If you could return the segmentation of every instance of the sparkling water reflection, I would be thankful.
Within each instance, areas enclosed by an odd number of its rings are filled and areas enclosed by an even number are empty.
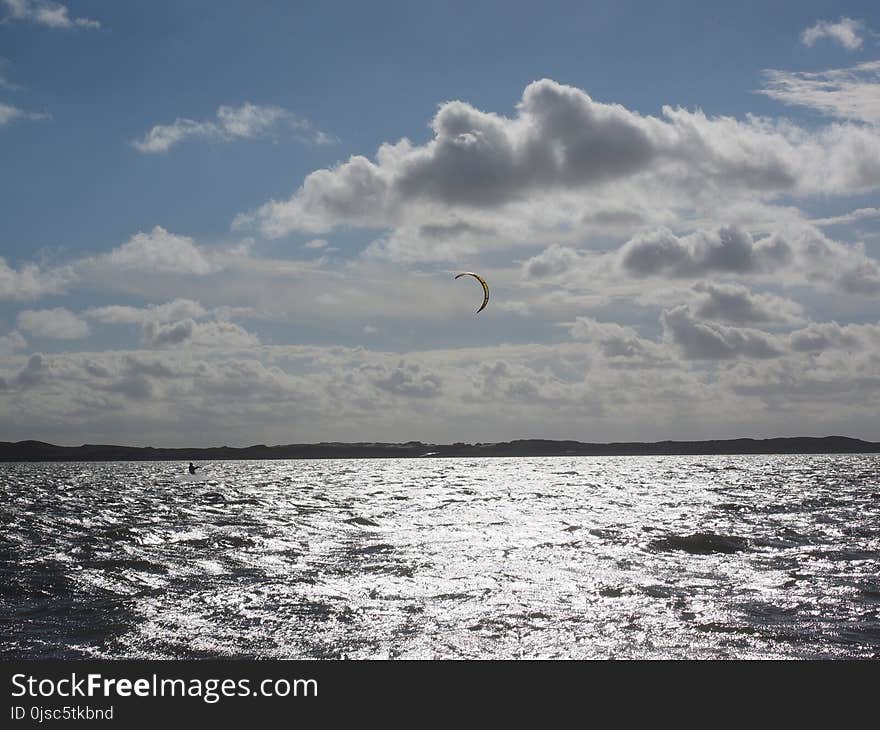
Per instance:
[[[167,462],[0,464],[0,619],[3,625],[0,653],[6,657],[520,658],[799,658],[880,657],[880,458],[874,455],[814,455],[806,456],[716,456],[341,460],[220,462],[205,466],[201,480],[188,479],[184,464]]]

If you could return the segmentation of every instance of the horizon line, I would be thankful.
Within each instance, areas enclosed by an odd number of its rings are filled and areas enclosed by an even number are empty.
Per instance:
[[[822,436],[777,436],[761,437],[741,436],[721,438],[687,439],[669,439],[633,441],[620,440],[614,441],[583,441],[571,438],[522,437],[497,441],[475,441],[471,442],[453,441],[442,442],[436,441],[424,441],[412,439],[405,441],[331,441],[294,442],[270,444],[263,443],[240,446],[221,445],[209,446],[171,446],[137,445],[118,443],[82,443],[74,445],[54,443],[37,439],[24,439],[17,441],[0,441],[0,445],[7,447],[13,446],[36,445],[70,449],[89,447],[168,450],[200,450],[223,449],[243,450],[257,448],[272,448],[319,446],[361,446],[365,445],[384,446],[422,445],[427,446],[472,447],[534,442],[557,444],[576,444],[590,446],[640,445],[645,446],[665,444],[693,444],[724,443],[742,441],[762,442],[786,440],[843,440],[856,441],[873,445],[880,445],[880,441],[872,441],[865,438],[833,434]]]

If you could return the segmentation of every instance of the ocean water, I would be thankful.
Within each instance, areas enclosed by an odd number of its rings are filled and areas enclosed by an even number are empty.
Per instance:
[[[206,463],[201,479],[190,479],[180,462],[70,463],[0,464],[0,656],[7,658],[366,658],[791,659],[880,658],[880,457],[873,455],[593,457],[247,461]]]

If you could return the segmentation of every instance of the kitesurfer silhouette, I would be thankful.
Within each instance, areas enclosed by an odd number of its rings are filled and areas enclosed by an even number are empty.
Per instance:
[[[191,461],[189,464],[189,473],[191,474],[195,474],[196,470],[200,468],[199,466],[195,466]]]

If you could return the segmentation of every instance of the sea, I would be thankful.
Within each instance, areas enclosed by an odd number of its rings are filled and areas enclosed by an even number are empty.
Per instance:
[[[0,657],[7,659],[190,659],[213,658],[286,659],[880,659],[880,455],[666,456],[225,461],[205,463],[194,478],[182,462],[8,463],[0,465]]]

